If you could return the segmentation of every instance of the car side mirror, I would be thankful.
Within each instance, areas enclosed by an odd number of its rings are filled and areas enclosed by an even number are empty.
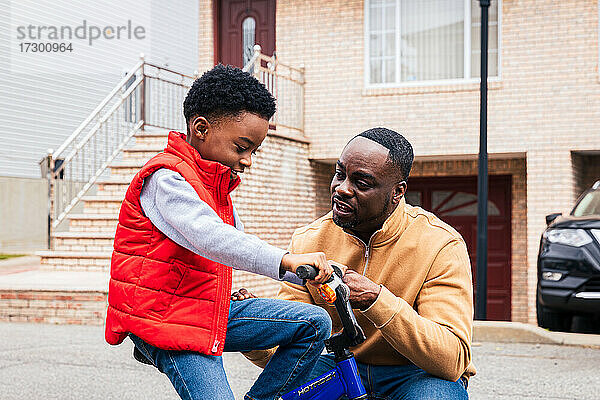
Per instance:
[[[557,218],[563,215],[561,214],[563,213],[554,213],[550,214],[545,217],[546,219],[546,224],[549,225]]]

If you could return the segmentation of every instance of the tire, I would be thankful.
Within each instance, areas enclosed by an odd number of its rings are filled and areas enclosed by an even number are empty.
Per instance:
[[[554,331],[570,332],[572,323],[573,315],[563,312],[559,312],[549,309],[545,307],[540,304],[539,299],[536,299],[536,310],[538,325],[543,328]]]

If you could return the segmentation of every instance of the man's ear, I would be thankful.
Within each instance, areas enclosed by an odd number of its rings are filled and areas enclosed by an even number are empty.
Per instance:
[[[210,123],[204,117],[198,116],[190,121],[189,129],[192,136],[201,141],[204,141],[210,127]]]
[[[404,181],[402,181],[395,184],[392,196],[392,203],[394,204],[398,204],[403,196],[405,195],[407,187],[407,183]]]

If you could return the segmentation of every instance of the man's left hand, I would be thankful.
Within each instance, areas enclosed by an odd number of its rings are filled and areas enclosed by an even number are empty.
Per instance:
[[[365,310],[373,304],[377,298],[382,287],[366,277],[352,270],[348,269],[342,280],[349,287],[350,291],[349,299],[352,307],[361,310]]]
[[[237,291],[233,292],[231,295],[231,300],[234,301],[241,301],[247,299],[253,298],[257,298],[257,297],[246,289],[242,288]]]

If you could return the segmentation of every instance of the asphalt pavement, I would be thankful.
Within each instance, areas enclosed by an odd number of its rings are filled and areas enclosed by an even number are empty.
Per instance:
[[[179,399],[167,378],[153,367],[140,364],[131,358],[132,344],[128,340],[119,346],[108,346],[103,339],[103,328],[99,326],[75,326],[9,323],[0,323],[0,400],[30,399]],[[549,344],[531,344],[488,342],[475,342],[473,348],[473,358],[479,373],[469,382],[470,399],[600,399],[600,348]],[[224,354],[224,361],[231,386],[237,399],[241,399],[260,371],[239,354]]]

